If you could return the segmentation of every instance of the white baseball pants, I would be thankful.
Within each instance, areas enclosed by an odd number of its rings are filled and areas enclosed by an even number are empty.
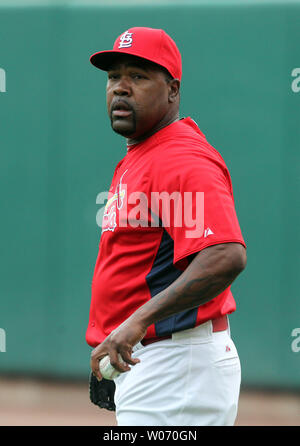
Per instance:
[[[131,367],[130,371],[122,374],[115,379],[116,387],[115,399],[116,407],[117,426],[233,426],[237,413],[241,376],[240,362],[236,348],[231,338],[229,329],[219,332],[212,332],[212,325],[210,320],[198,327],[173,334],[172,338],[151,344],[144,347],[139,342],[133,355],[142,361],[136,365]]]

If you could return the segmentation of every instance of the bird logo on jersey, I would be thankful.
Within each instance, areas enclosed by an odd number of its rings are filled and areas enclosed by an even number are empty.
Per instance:
[[[122,175],[117,186],[113,195],[109,197],[105,207],[104,212],[102,223],[102,232],[109,231],[114,231],[117,225],[117,218],[116,220],[117,215],[116,211],[118,208],[118,212],[123,207],[126,193],[126,188],[122,185],[122,181],[124,176],[127,171],[127,169]]]

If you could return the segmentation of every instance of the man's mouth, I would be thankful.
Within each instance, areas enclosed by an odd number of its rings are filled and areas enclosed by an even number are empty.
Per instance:
[[[132,113],[132,111],[127,103],[123,102],[118,102],[112,106],[112,111],[111,113],[113,117],[122,117],[122,118],[130,116]]]
[[[131,115],[132,113],[133,112],[129,110],[125,110],[117,109],[112,112],[112,116],[115,117],[127,117]]]

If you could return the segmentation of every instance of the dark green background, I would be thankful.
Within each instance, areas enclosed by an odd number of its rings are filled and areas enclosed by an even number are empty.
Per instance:
[[[90,349],[85,342],[85,332],[88,320],[91,281],[99,243],[100,230],[96,223],[96,194],[108,190],[115,165],[126,153],[124,140],[112,132],[106,115],[105,94],[106,75],[89,64],[89,55],[98,50],[111,48],[116,37],[131,26],[146,26],[163,28],[175,39],[182,54],[183,67],[181,116],[192,116],[208,140],[223,156],[231,174],[238,217],[248,249],[248,266],[232,287],[239,308],[231,318],[232,335],[240,354],[244,385],[257,385],[300,388],[299,355],[291,350],[291,331],[300,325],[300,302],[297,284],[299,271],[299,204],[300,94],[292,91],[292,70],[300,65],[300,2],[205,1],[29,2],[0,2],[0,67],[6,71],[6,93],[0,93],[0,192],[1,196],[0,325],[6,332],[6,353],[0,353],[0,372],[27,373],[79,378],[88,375]]]

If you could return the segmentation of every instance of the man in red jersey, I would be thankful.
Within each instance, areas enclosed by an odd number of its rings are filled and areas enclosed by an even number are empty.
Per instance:
[[[163,30],[135,27],[121,34],[116,40],[112,51],[103,51],[93,54],[90,59],[92,64],[108,73],[107,90],[107,108],[113,130],[127,139],[127,152],[115,169],[103,218],[99,252],[94,271],[89,323],[86,335],[87,343],[94,348],[91,355],[91,370],[100,382],[99,360],[109,354],[111,365],[121,373],[114,381],[116,387],[115,400],[118,425],[170,426],[233,425],[236,417],[240,385],[240,365],[238,355],[230,334],[227,316],[237,308],[230,288],[231,284],[246,266],[246,248],[236,215],[230,175],[222,157],[208,142],[192,118],[179,118],[181,69],[181,55],[175,43]]]

